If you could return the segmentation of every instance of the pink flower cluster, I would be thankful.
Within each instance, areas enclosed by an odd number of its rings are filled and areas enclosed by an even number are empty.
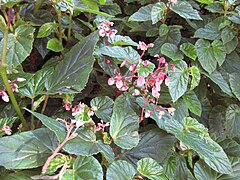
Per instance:
[[[112,29],[109,27],[113,26],[114,23],[109,21],[104,20],[104,22],[103,20],[98,28],[99,30],[99,36],[103,37],[107,36],[105,37],[114,37],[117,32],[117,31],[116,29]]]
[[[138,63],[134,64],[133,64],[126,60],[122,63],[120,67],[122,67],[128,64],[129,70],[131,71],[131,75],[129,76],[123,76],[115,69],[114,71],[115,77],[110,77],[108,80],[108,84],[112,86],[113,85],[115,84],[119,91],[127,91],[130,87],[134,87],[134,90],[133,95],[136,96],[141,96],[145,99],[147,103],[151,102],[158,103],[158,100],[160,96],[160,92],[162,83],[164,82],[166,86],[169,86],[170,82],[170,78],[168,77],[168,73],[169,65],[172,69],[172,71],[175,71],[175,67],[174,64],[170,64],[166,61],[164,57],[161,57],[158,55],[153,56],[156,57],[158,62],[158,66],[152,71],[148,73],[150,74],[144,75],[139,75],[138,71],[139,67],[149,69],[153,66],[153,62],[152,64],[149,60],[142,61],[141,58]],[[159,114],[159,118],[161,118],[165,114],[164,109],[168,110],[168,111],[172,116],[173,114],[175,109],[173,108],[161,108],[159,109],[154,109],[153,111],[145,112],[145,117],[149,117],[155,110],[160,110]],[[153,47],[153,44],[151,43],[147,45],[143,42],[140,41],[138,46],[137,48],[142,50],[143,52],[141,56],[139,57],[142,58],[144,54],[144,53],[148,48]],[[143,116],[143,112],[141,118],[141,120]],[[146,108],[144,106],[143,110]]]
[[[79,104],[73,107],[72,107],[71,103],[67,100],[65,100],[65,104],[62,106],[68,111],[72,109],[72,116],[75,116],[79,114],[85,113],[85,112],[87,108],[87,115],[90,117],[94,115],[94,110],[96,110],[96,108],[95,107],[91,108],[90,108],[83,103],[80,102]]]
[[[18,85],[14,82],[22,82],[26,80],[27,79],[21,78],[16,78],[16,79],[12,81],[8,81],[13,92],[18,92]],[[0,96],[1,96],[3,101],[8,102],[9,102],[9,97],[7,93],[6,92],[6,88],[5,85],[3,90],[0,90]]]
[[[140,88],[140,89],[143,93],[147,93],[151,91],[152,96],[157,99],[158,99],[160,95],[161,85],[164,81],[166,86],[169,86],[170,82],[170,80],[168,76],[168,70],[169,66],[171,66],[173,71],[175,70],[175,66],[172,64],[170,65],[166,62],[164,57],[159,57],[159,55],[154,56],[158,58],[158,68],[151,73],[146,77],[136,75],[137,73],[136,69],[136,65],[131,64],[130,67],[132,74],[131,76],[122,76],[116,69],[114,70],[115,76],[116,77],[110,77],[108,80],[108,85],[112,85],[116,84],[116,87],[121,91],[126,91],[128,90],[130,85],[134,85],[133,79],[134,80],[136,80],[135,85]],[[142,61],[142,65],[147,68],[149,61]],[[134,95],[140,95],[140,90],[136,89],[135,88]]]

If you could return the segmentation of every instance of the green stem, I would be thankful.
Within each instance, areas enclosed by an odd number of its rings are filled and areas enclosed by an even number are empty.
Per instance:
[[[35,128],[34,120],[34,116],[35,115],[31,114],[31,130],[34,130]],[[31,110],[34,111],[34,98],[32,98],[31,101]]]
[[[7,51],[8,33],[8,29],[5,29],[4,32],[4,37],[3,48],[2,52],[1,63],[0,70],[2,79],[5,86],[8,94],[16,112],[18,115],[22,123],[24,131],[28,129],[28,126],[24,117],[17,102],[10,85],[8,81],[7,72],[6,74],[6,69],[7,65],[5,64]]]
[[[44,103],[41,111],[41,114],[44,114],[47,104],[49,96],[48,93],[45,97]]]
[[[54,9],[57,14],[58,18],[58,22],[59,26],[58,31],[59,35],[58,33],[59,40],[62,44],[62,36],[63,32],[62,21],[62,17],[61,12],[57,7],[55,2],[54,4]]]
[[[70,10],[69,21],[68,32],[68,36],[67,40],[70,41],[71,34],[72,26],[72,17],[73,15],[71,11]]]

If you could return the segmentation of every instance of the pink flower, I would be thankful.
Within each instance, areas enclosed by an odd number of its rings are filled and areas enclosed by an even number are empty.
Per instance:
[[[98,28],[99,30],[99,36],[104,37],[104,36],[108,37],[111,36],[109,37],[114,37],[115,35],[118,31],[115,29],[110,29],[110,26],[113,26],[114,23],[109,21],[103,21]]]
[[[172,64],[171,63],[172,71],[175,72],[176,67],[174,66],[176,65]]]
[[[149,48],[155,46],[153,45],[155,44],[151,43],[147,45],[143,42],[141,41],[139,41],[139,46],[138,44],[137,49],[142,49],[140,50],[145,51]]]
[[[3,125],[1,130],[5,132],[5,134],[10,135],[11,135],[11,131],[12,132],[10,128],[10,127],[5,124]]]
[[[97,123],[97,127],[94,129],[97,131],[101,130],[104,131],[105,127],[109,126],[111,124],[108,122],[104,124],[104,123],[101,119],[101,123]]]
[[[139,87],[144,85],[145,83],[145,78],[143,76],[139,76],[141,77],[138,77],[137,83],[137,87],[138,85]]]
[[[68,111],[69,110],[73,107],[72,106],[68,101],[67,99],[63,107]]]
[[[165,116],[165,112],[162,110],[160,110],[159,113],[159,119],[161,119],[164,114]]]
[[[18,85],[10,81],[9,82],[10,86],[13,92],[18,92]]]
[[[4,90],[0,90],[0,96],[2,96],[3,101],[8,102],[9,102],[9,97],[5,91]]]
[[[145,118],[146,118],[150,117],[151,113],[152,112],[148,111],[146,112],[145,113]]]
[[[118,89],[121,91],[127,91],[128,90],[128,86],[125,85],[125,84],[120,88]]]
[[[158,99],[160,95],[160,93],[158,92],[156,87],[153,87],[152,89],[152,93],[153,97],[157,98]]]
[[[147,46],[144,42],[140,41],[139,42],[139,46],[138,44],[137,49],[141,49],[143,51],[147,50]]]
[[[145,61],[143,61],[142,64],[145,68],[149,63],[149,61],[147,60]]]
[[[87,113],[89,117],[94,115],[94,111],[91,109],[89,109],[88,113]]]
[[[134,93],[131,95],[136,96],[140,95],[140,91],[138,89],[134,89]]]
[[[165,85],[168,86],[169,86],[170,82],[170,78],[167,76],[165,79]]]
[[[85,104],[80,102],[78,105],[72,108],[72,116],[74,116],[80,113],[84,112]]]
[[[170,115],[174,115],[175,108],[167,108],[168,111]]]
[[[108,79],[108,85],[112,86],[115,82],[114,78],[112,77]]]
[[[123,85],[123,84],[122,80],[117,80],[116,82],[116,86],[119,90]]]

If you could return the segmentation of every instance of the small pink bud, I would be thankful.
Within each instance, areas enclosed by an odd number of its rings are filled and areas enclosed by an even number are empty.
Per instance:
[[[167,76],[165,79],[165,85],[168,86],[169,86],[170,82],[170,78]]]
[[[2,126],[2,131],[6,132],[5,133],[5,134],[10,135],[11,135],[11,131],[12,132],[10,128],[10,127],[5,124]]]
[[[141,77],[138,77],[137,83],[137,87],[138,85],[139,87],[144,85],[145,83],[145,78],[143,76],[139,76]]]
[[[16,78],[17,83],[18,82],[22,82],[27,80],[24,78]]]
[[[145,118],[146,118],[150,117],[151,113],[152,112],[148,111],[146,112],[145,113]]]
[[[165,63],[166,62],[164,57],[161,57],[159,60],[160,63]]]
[[[139,42],[139,46],[138,44],[137,49],[141,49],[143,51],[147,50],[147,46],[144,42],[140,41]]]
[[[142,63],[142,64],[145,68],[149,63],[149,61],[147,60],[143,62]]]
[[[5,91],[1,90],[0,92],[0,96],[2,96],[3,101],[8,102],[9,102],[9,97]]]
[[[127,64],[127,60],[124,60],[120,66],[121,67],[125,66]]]
[[[156,87],[153,87],[152,89],[152,93],[153,97],[157,98],[158,99],[160,95],[160,93],[158,92]]]
[[[112,86],[115,82],[114,78],[112,77],[108,79],[108,85]]]
[[[174,64],[171,64],[172,70],[174,73],[176,69],[176,68]]]
[[[105,62],[106,64],[110,64],[110,60],[106,59]]]

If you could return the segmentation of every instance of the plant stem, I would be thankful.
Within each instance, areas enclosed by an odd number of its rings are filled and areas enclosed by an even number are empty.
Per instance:
[[[7,24],[9,24],[8,20],[9,22],[9,20],[8,16],[5,10],[6,9],[2,10],[2,12],[4,16],[5,20],[7,20]],[[13,28],[11,24],[11,22],[9,26],[8,28],[9,28],[11,32],[13,32]]]
[[[71,124],[70,123],[69,128],[66,124],[67,128],[66,126],[67,130],[67,134],[65,138],[61,144],[59,145],[58,146],[50,157],[48,157],[48,158],[44,165],[42,169],[42,173],[45,173],[50,163],[54,157],[58,155],[58,153],[67,142],[72,139],[76,137],[75,135],[77,128],[72,132],[74,133],[71,133],[73,128],[75,127],[73,126],[75,125]]]
[[[8,29],[5,29],[4,32],[3,48],[2,52],[1,63],[0,70],[2,79],[5,86],[8,94],[13,105],[15,110],[19,117],[23,126],[24,131],[25,130],[28,130],[28,126],[24,117],[17,102],[10,85],[8,81],[7,72],[6,74],[6,69],[7,65],[5,64],[7,51],[8,33]]]
[[[35,129],[34,120],[34,116],[35,115],[31,114],[31,130]],[[32,98],[31,101],[31,110],[34,111],[34,98]]]
[[[48,93],[45,97],[44,103],[42,108],[41,113],[42,115],[44,113],[46,108],[49,96]]]
[[[71,35],[72,25],[72,17],[73,15],[71,11],[68,12],[70,12],[69,16],[69,20],[68,31],[68,38],[67,39],[69,43]]]
[[[58,18],[58,22],[59,26],[58,31],[59,35],[58,33],[59,40],[62,44],[62,35],[63,31],[62,24],[62,17],[61,12],[57,7],[55,2],[54,4],[54,9],[57,14]]]

